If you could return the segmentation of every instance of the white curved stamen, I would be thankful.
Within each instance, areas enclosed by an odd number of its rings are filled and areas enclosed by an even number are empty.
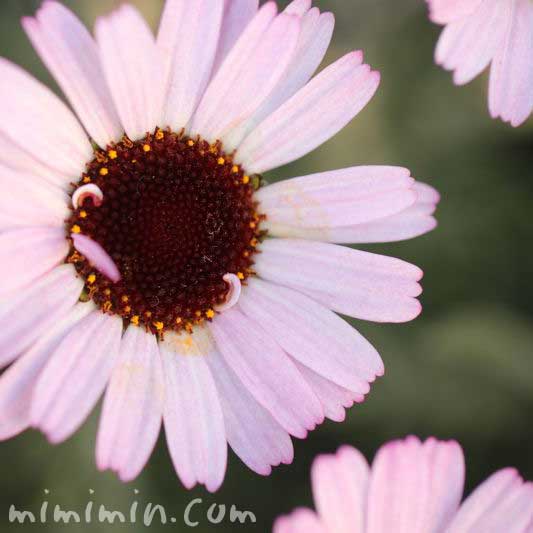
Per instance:
[[[94,206],[98,207],[102,204],[103,198],[103,193],[97,185],[93,184],[88,184],[81,186],[73,193],[72,198],[72,202],[74,209],[78,209],[79,206],[83,203],[86,198],[91,198]]]
[[[116,283],[121,280],[121,275],[116,265],[112,259],[102,247],[101,245],[85,235],[73,233],[71,236],[73,241],[74,246],[78,252],[84,256],[88,261],[95,268],[114,283]]]
[[[229,274],[224,275],[223,279],[229,287],[225,302],[215,307],[215,311],[220,312],[230,309],[235,305],[236,305],[240,297],[242,285],[240,279],[234,274],[227,273]]]

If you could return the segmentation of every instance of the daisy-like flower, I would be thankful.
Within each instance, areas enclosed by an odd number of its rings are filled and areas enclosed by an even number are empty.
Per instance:
[[[359,167],[292,179],[262,188],[262,173],[303,156],[337,133],[367,104],[378,87],[379,76],[366,65],[360,52],[349,53],[311,79],[327,50],[334,26],[333,16],[311,7],[311,0],[296,0],[281,14],[273,1],[260,6],[254,0],[168,0],[156,39],[136,9],[126,5],[96,23],[96,41],[69,10],[55,1],[46,1],[35,17],[22,21],[29,38],[63,90],[80,121],[51,92],[7,60],[0,60],[0,135],[3,194],[0,198],[0,364],[7,368],[0,380],[0,437],[6,439],[30,427],[40,428],[54,444],[75,433],[105,392],[96,450],[98,468],[115,470],[123,480],[135,479],[149,458],[163,423],[175,470],[187,488],[201,482],[212,492],[221,485],[226,469],[227,443],[252,470],[267,476],[274,465],[292,462],[291,436],[302,438],[326,417],[341,421],[346,408],[364,400],[372,381],[383,373],[383,364],[374,348],[334,312],[372,321],[403,322],[418,316],[421,270],[402,261],[339,246],[334,243],[395,241],[416,236],[433,229],[437,192],[413,180],[405,168]]]
[[[312,486],[317,513],[307,509],[296,510],[291,516],[278,518],[273,529],[274,533],[530,533],[533,529],[533,482],[524,482],[516,470],[509,468],[498,471],[484,482],[461,504],[465,474],[464,456],[461,448],[456,441],[444,442],[431,438],[422,443],[414,436],[402,440],[389,442],[380,449],[370,467],[360,452],[349,446],[341,447],[336,455],[323,455],[316,458],[312,467]]]
[[[492,118],[499,118],[515,127],[521,125],[529,116],[533,110],[533,3],[529,0],[427,0],[432,21],[445,26],[438,43],[435,54],[436,62],[444,68],[454,72],[454,81],[458,86],[468,83],[480,74],[490,63],[489,110]]]

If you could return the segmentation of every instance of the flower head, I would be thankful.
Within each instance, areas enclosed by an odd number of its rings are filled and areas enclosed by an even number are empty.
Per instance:
[[[312,468],[313,492],[317,513],[301,508],[288,517],[279,518],[274,525],[274,533],[529,533],[533,524],[533,482],[524,482],[515,469],[507,468],[495,473],[483,483],[461,504],[465,474],[464,457],[460,446],[455,441],[445,442],[431,438],[422,443],[414,436],[391,442],[380,448],[370,468],[360,452],[346,445],[334,455],[323,455],[316,458]]]
[[[254,0],[167,0],[156,39],[136,9],[126,5],[96,22],[96,41],[69,10],[56,1],[47,0],[35,16],[22,22],[33,44],[63,90],[80,121],[56,96],[13,64],[0,59],[2,120],[0,135],[3,194],[0,203],[0,364],[7,368],[0,380],[0,437],[6,439],[32,426],[41,429],[53,443],[63,441],[77,430],[105,392],[96,450],[98,468],[115,470],[124,481],[135,478],[148,460],[163,425],[175,469],[186,487],[200,483],[215,491],[224,478],[228,443],[250,468],[267,476],[273,466],[293,460],[292,436],[302,438],[326,417],[341,421],[347,407],[363,400],[375,378],[383,374],[383,363],[373,347],[334,312],[380,322],[404,322],[418,316],[421,270],[402,261],[344,247],[333,243],[386,242],[414,237],[432,230],[438,195],[431,187],[415,182],[407,169],[383,166],[359,167],[296,178],[265,187],[261,174],[303,156],[337,133],[371,100],[380,77],[365,64],[361,52],[351,52],[313,77],[328,48],[334,25],[333,16],[312,7],[310,0],[296,0],[282,13],[273,1],[260,6]]]
[[[529,0],[427,0],[430,10],[430,16],[433,21],[445,26],[438,43],[435,56],[436,62],[444,68],[454,72],[454,82],[459,85],[468,83],[477,76],[490,64],[489,105],[490,114],[494,118],[499,118],[515,127],[523,123],[533,110],[533,3]]]

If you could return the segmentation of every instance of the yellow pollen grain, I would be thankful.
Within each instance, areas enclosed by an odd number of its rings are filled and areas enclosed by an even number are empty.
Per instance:
[[[109,301],[107,301],[103,304],[102,309],[104,312],[108,312],[111,311],[112,307],[112,303]]]
[[[158,140],[162,140],[164,137],[164,132],[162,130],[158,129],[155,135],[155,138]]]
[[[87,281],[90,285],[91,284],[95,283],[96,279],[96,275],[94,274],[90,274],[87,279]]]
[[[238,173],[239,171],[239,167],[236,165],[235,164],[232,168],[232,172],[234,173]]]
[[[251,254],[247,251],[244,251],[243,254],[244,257],[249,257],[250,255]]]
[[[250,177],[246,175],[242,177],[242,183],[246,185],[247,184],[250,182]]]
[[[215,314],[214,310],[210,309],[206,311],[206,316],[209,320],[210,319],[214,318]]]
[[[144,152],[150,152],[151,150],[151,146],[148,144],[144,144],[143,147]]]
[[[109,158],[112,160],[116,159],[118,156],[118,154],[116,150],[109,150],[108,153]]]
[[[87,212],[83,210],[79,213],[80,218],[86,218],[87,216]]]
[[[109,174],[109,170],[105,167],[104,167],[100,169],[99,173],[101,176],[105,176]]]
[[[91,182],[91,178],[89,176],[85,176],[83,179],[84,184],[85,183],[89,183]]]
[[[71,229],[72,233],[77,234],[81,233],[81,228],[80,226],[76,224],[77,225],[73,225]]]
[[[181,324],[182,322],[182,318],[178,317],[177,319],[176,317],[176,324]]]
[[[255,222],[250,222],[249,226],[251,229],[255,229],[257,226]]]
[[[256,247],[258,243],[257,239],[255,238],[254,238],[250,241],[250,245],[253,247]]]
[[[125,308],[124,306],[124,312],[128,314],[131,312],[131,308],[128,304]]]
[[[225,159],[223,157],[219,157],[221,158],[218,158],[217,163],[220,165],[224,165],[225,163]]]
[[[122,302],[127,303],[129,301],[129,297],[127,295],[123,295],[121,298]]]
[[[152,316],[152,312],[150,311],[146,311],[145,314],[146,317],[149,318]]]
[[[195,313],[196,317],[198,317],[198,318],[202,316],[202,312],[198,310]]]
[[[137,326],[138,326],[140,321],[140,317],[137,315],[133,315],[135,316],[131,317],[130,322]]]
[[[137,163],[137,161],[138,160],[134,159],[132,161],[133,164]]]
[[[245,279],[245,277],[243,273],[242,272],[238,272],[237,275],[237,276],[241,281]]]
[[[190,146],[191,147],[195,145],[195,142],[193,140],[189,140],[187,143],[189,147]]]
[[[104,295],[109,296],[111,294],[111,290],[107,288],[107,289],[104,290]]]
[[[156,321],[158,322],[154,322],[153,324],[157,331],[162,331],[164,328],[164,323],[160,321]]]

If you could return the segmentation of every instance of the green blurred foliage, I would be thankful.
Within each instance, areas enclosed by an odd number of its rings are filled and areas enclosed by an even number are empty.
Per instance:
[[[141,525],[9,525],[6,518],[10,503],[37,512],[44,500],[82,511],[89,500],[127,511],[134,500],[163,504],[178,523],[150,529],[186,531],[182,518],[185,507],[194,497],[204,498],[204,513],[211,502],[234,504],[257,514],[257,525],[209,525],[204,515],[195,531],[269,531],[274,516],[310,502],[309,467],[316,454],[335,450],[343,442],[357,446],[370,458],[384,441],[411,433],[424,437],[429,435],[460,440],[467,457],[467,491],[497,469],[511,464],[519,468],[524,476],[533,479],[532,431],[531,414],[533,407],[533,261],[531,211],[533,203],[533,131],[530,123],[516,130],[489,118],[486,101],[486,76],[461,89],[452,85],[451,76],[433,65],[433,49],[440,30],[428,23],[423,0],[318,0],[317,6],[337,13],[337,26],[328,62],[353,49],[364,49],[368,63],[382,72],[382,85],[374,100],[342,133],[307,157],[267,177],[271,180],[358,164],[392,164],[408,166],[415,176],[436,186],[444,197],[438,213],[440,227],[430,235],[405,243],[367,247],[374,251],[400,257],[420,265],[425,271],[424,315],[409,325],[354,324],[380,349],[388,372],[374,387],[366,402],[350,411],[345,424],[326,423],[304,441],[295,441],[295,464],[279,468],[267,479],[249,472],[232,454],[223,490],[213,496],[200,489],[187,493],[176,479],[162,438],[146,470],[136,482],[124,486],[111,475],[98,473],[93,462],[97,413],[73,439],[53,448],[38,434],[30,432],[0,446],[3,468],[0,480],[2,531],[82,531],[142,530]],[[34,13],[39,0],[3,0],[0,6],[0,53],[28,69],[37,77],[57,89],[29,45],[17,22],[22,15]],[[119,2],[108,0],[66,0],[90,26],[98,14],[107,12]],[[159,0],[134,1],[155,27],[163,1]]]

